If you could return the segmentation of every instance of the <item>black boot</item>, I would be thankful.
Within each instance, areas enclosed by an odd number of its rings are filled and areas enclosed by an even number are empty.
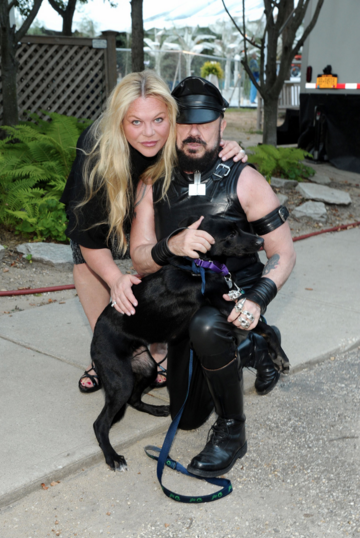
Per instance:
[[[201,453],[193,458],[187,469],[192,474],[203,477],[216,477],[228,472],[233,466],[238,458],[242,458],[246,454],[247,446],[245,431],[245,417],[243,408],[242,370],[239,366],[239,361],[237,357],[226,366],[217,370],[211,370],[203,369],[215,406],[216,411],[219,417],[209,431],[207,443]]]
[[[257,334],[252,332],[238,347],[242,367],[254,367],[257,371],[255,385],[256,392],[260,395],[267,395],[276,385],[280,376],[279,372],[275,369],[274,364],[269,353],[267,344],[264,338]],[[273,327],[275,331],[275,328],[279,333],[278,329]]]

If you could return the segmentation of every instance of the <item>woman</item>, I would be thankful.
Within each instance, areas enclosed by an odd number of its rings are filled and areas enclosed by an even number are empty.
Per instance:
[[[135,314],[136,300],[132,292],[132,286],[142,282],[137,276],[121,272],[114,260],[125,256],[128,245],[127,235],[130,225],[137,183],[146,170],[146,175],[154,183],[163,177],[162,195],[165,195],[170,184],[172,168],[176,162],[175,139],[177,106],[165,82],[151,70],[127,75],[114,89],[108,100],[106,109],[102,116],[79,137],[76,158],[61,200],[66,205],[69,222],[67,233],[71,240],[74,262],[74,284],[92,330],[99,315],[109,303],[110,298],[114,307],[121,313],[129,316]],[[83,392],[94,392],[100,388],[100,382],[92,365],[79,380],[79,389]],[[222,142],[223,148],[219,155],[225,160],[233,156],[235,161],[241,158],[241,149],[235,142]],[[158,344],[150,348],[155,360],[164,359],[165,346]],[[156,383],[162,387],[166,381]]]

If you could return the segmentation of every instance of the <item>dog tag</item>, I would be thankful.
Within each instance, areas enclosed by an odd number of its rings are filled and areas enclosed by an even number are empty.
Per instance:
[[[195,172],[194,177],[194,184],[190,184],[189,187],[189,196],[205,195],[206,193],[206,186],[205,184],[201,184],[201,173],[199,172]]]
[[[228,295],[231,300],[235,300],[239,298],[241,294],[241,292],[238,288],[237,290],[233,290],[229,291]]]
[[[239,298],[243,293],[244,295],[244,290],[238,287],[237,284],[230,279],[225,278],[225,279],[227,283],[230,288],[234,287],[236,289],[230,289],[229,293],[228,291],[228,296],[229,296],[231,300],[235,300]]]

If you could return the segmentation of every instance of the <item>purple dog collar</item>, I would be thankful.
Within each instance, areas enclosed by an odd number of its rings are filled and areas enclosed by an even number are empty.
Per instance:
[[[230,274],[228,269],[225,264],[221,264],[216,262],[211,261],[207,261],[199,259],[195,259],[194,261],[197,266],[202,267],[205,269],[209,269],[215,272],[224,276],[226,276]]]

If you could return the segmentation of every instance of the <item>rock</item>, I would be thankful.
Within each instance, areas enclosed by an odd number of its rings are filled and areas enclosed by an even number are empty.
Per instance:
[[[2,259],[4,255],[6,250],[5,247],[4,248],[1,244],[0,246],[0,260]]]
[[[331,183],[331,179],[328,177],[317,173],[309,180],[314,183],[323,185],[327,185]]]
[[[270,184],[272,187],[289,189],[290,188],[295,188],[298,184],[297,180],[284,179],[273,177],[272,176]]]
[[[331,204],[344,205],[349,205],[351,201],[350,195],[346,192],[320,185],[308,183],[300,183],[295,189],[306,199],[310,200],[314,200]]]
[[[287,196],[280,193],[276,194],[277,197],[278,198],[281,205],[285,205],[288,200],[288,197]]]
[[[17,251],[25,255],[32,254],[32,261],[37,261],[54,266],[58,266],[73,265],[73,261],[71,247],[67,245],[48,243],[25,243],[17,246]]]
[[[310,218],[314,220],[324,222],[327,218],[327,213],[325,204],[321,202],[315,202],[309,201],[297,207],[291,212],[293,217],[300,218],[305,217]]]

